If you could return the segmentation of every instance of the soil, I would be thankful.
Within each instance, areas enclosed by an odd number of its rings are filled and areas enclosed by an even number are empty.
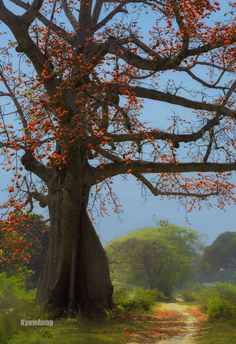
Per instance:
[[[150,324],[144,329],[139,329],[134,333],[128,333],[126,334],[128,338],[127,344],[194,344],[196,335],[197,337],[200,322],[206,320],[206,316],[198,310],[190,306],[177,302],[172,303],[162,303],[157,306],[150,317],[141,317],[136,320],[148,322]]]

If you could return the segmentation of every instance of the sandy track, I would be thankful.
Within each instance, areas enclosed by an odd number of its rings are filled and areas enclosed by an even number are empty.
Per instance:
[[[196,317],[195,317],[189,313],[189,309],[186,305],[175,303],[170,303],[166,304],[162,304],[161,309],[178,312],[181,316],[184,323],[184,332],[183,332],[178,335],[165,339],[156,341],[155,343],[162,344],[185,344],[194,343],[194,338],[197,333],[197,322]]]
[[[129,338],[127,344],[195,344],[195,337],[198,331],[198,325],[201,320],[191,311],[191,307],[184,304],[178,303],[162,303],[160,306],[160,304],[154,309],[153,314],[150,318],[150,326],[135,333],[130,333]],[[196,310],[194,312],[200,312]]]

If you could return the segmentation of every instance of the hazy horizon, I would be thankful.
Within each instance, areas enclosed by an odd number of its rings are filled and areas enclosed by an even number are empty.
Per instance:
[[[207,236],[204,240],[207,244],[213,241],[221,233],[227,231],[236,231],[235,223],[236,217],[234,210],[234,205],[226,206],[224,210],[214,207],[207,209],[203,202],[201,210],[194,209],[191,213],[186,212],[184,208],[179,204],[177,200],[170,200],[166,198],[162,200],[156,196],[149,195],[146,200],[142,197],[141,192],[137,187],[135,181],[131,179],[127,182],[123,182],[117,177],[114,183],[114,189],[122,205],[123,212],[120,216],[120,221],[116,213],[109,209],[109,215],[104,215],[95,223],[95,227],[102,241],[106,242],[118,237],[138,228],[144,227],[155,226],[158,220],[166,220],[171,223],[180,226],[189,227]]]

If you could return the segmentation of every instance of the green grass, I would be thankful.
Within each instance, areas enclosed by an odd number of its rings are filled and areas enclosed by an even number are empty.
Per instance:
[[[74,319],[65,318],[55,321],[53,327],[29,327],[21,326],[21,319],[30,320],[35,320],[39,319],[43,320],[50,319],[50,315],[34,302],[34,297],[35,291],[26,291],[24,288],[24,274],[17,276],[9,276],[0,272],[0,344],[66,344],[98,344],[102,343],[106,344],[122,344],[127,342],[128,331],[134,333],[150,325],[151,316],[151,312],[145,312],[145,317],[141,317],[145,310],[148,310],[154,302],[156,296],[156,292],[138,288],[128,291],[128,295],[124,293],[121,298],[123,303],[125,297],[128,304],[132,301],[132,307],[129,307],[129,311],[118,302],[118,308],[112,312],[108,312],[106,318],[91,321],[84,317],[80,316]],[[8,310],[12,308],[12,313]]]
[[[144,321],[142,320],[138,321],[134,319],[114,319],[95,321],[94,322],[78,318],[76,319],[63,319],[55,322],[53,327],[34,328],[30,327],[21,329],[19,325],[18,330],[6,344],[25,344],[27,338],[27,344],[63,344],[67,343],[74,344],[124,344],[128,342],[125,336],[125,331],[137,332],[137,331],[150,325],[149,321]]]
[[[112,317],[106,319],[93,321],[80,317],[73,319],[63,319],[55,321],[53,327],[34,328],[30,327],[27,328],[23,327],[21,329],[19,321],[17,327],[14,328],[15,332],[5,344],[63,344],[67,343],[72,344],[127,344],[127,338],[125,333],[137,333],[150,326],[153,313],[152,309],[148,312],[140,313],[133,313],[132,317],[127,316],[122,318]],[[200,334],[195,340],[195,344],[236,344],[236,319],[220,319],[218,320],[211,320],[203,324],[202,322]],[[141,314],[145,315],[143,318]]]
[[[196,338],[196,344],[236,344],[236,319],[220,319],[218,320],[212,320],[203,324],[201,328],[200,336]]]

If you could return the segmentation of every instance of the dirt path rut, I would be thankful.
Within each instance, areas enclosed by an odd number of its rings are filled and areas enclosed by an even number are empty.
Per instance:
[[[169,303],[167,304],[163,304],[161,308],[167,311],[174,311],[178,313],[181,317],[184,324],[182,328],[181,329],[181,333],[172,337],[166,338],[168,339],[159,340],[154,343],[163,344],[185,344],[194,343],[194,337],[196,336],[197,332],[197,326],[198,322],[196,317],[189,312],[189,308],[186,305],[174,303]]]
[[[136,332],[137,333],[130,333],[127,343],[128,344],[194,344],[196,335],[197,335],[200,322],[206,320],[205,315],[198,310],[185,304],[177,303],[162,303],[155,308],[151,317],[144,317],[143,319],[147,324],[146,328]]]

